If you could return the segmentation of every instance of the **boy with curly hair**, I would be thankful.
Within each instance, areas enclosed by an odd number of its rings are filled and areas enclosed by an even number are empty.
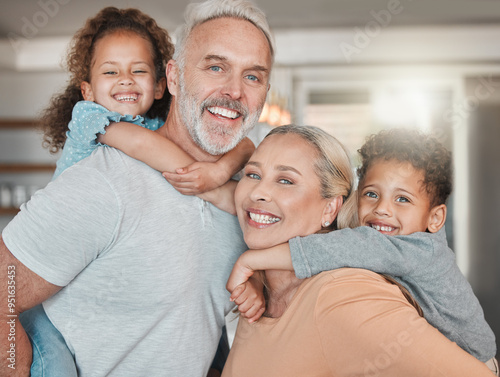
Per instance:
[[[358,218],[360,227],[295,238],[286,243],[267,250],[248,250],[238,260],[229,279],[227,287],[235,301],[243,288],[245,279],[255,271],[271,268],[293,270],[298,278],[307,278],[324,271],[345,267],[368,269],[378,273],[390,275],[389,279],[408,291],[420,307],[427,321],[469,353],[487,364],[498,376],[498,367],[494,357],[496,353],[495,336],[484,318],[483,311],[469,284],[456,265],[454,252],[448,247],[444,230],[447,211],[446,202],[452,190],[452,154],[433,137],[407,129],[392,129],[370,136],[360,150],[362,165],[358,170]],[[336,224],[323,223],[325,229]]]

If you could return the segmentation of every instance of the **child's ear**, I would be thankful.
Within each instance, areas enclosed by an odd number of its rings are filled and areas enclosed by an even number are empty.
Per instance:
[[[443,205],[439,205],[432,208],[429,215],[428,226],[427,228],[429,232],[434,233],[438,232],[444,225],[446,219],[447,209],[446,204],[441,204]]]
[[[166,78],[162,77],[156,84],[155,88],[154,99],[161,99],[163,96],[164,92],[166,88]]]
[[[321,220],[321,223],[322,227],[327,227],[334,222],[343,203],[343,199],[341,195],[331,199],[329,199],[324,208]],[[325,222],[326,223],[330,224],[325,226]]]
[[[85,101],[94,101],[94,98],[92,89],[91,84],[85,81],[84,80],[81,84],[81,92],[83,97]]]
[[[179,73],[178,67],[176,61],[172,60],[171,60],[167,63],[166,72],[167,86],[169,91],[172,96],[176,96],[177,94],[178,85]]]

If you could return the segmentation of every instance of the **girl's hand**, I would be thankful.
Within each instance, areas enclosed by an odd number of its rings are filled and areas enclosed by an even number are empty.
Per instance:
[[[175,173],[165,172],[161,175],[178,191],[184,195],[198,195],[212,190],[221,186],[229,180],[227,172],[221,170],[217,163],[203,162],[196,162],[186,167],[177,169]]]

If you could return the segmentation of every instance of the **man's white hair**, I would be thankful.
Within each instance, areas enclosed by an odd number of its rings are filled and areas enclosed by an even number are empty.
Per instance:
[[[253,2],[246,0],[208,0],[203,2],[189,4],[186,9],[184,25],[179,28],[176,33],[176,45],[173,57],[182,68],[184,65],[184,53],[186,43],[191,32],[196,26],[210,20],[214,19],[227,17],[236,18],[249,21],[262,31],[268,40],[272,62],[274,59],[275,50],[274,45],[274,40],[264,12],[256,6]]]

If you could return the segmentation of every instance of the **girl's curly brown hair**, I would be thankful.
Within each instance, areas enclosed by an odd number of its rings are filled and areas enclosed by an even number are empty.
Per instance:
[[[423,184],[430,198],[430,202],[431,208],[437,205],[445,204],[452,190],[452,181],[453,177],[452,168],[452,159],[451,152],[446,149],[437,139],[429,135],[424,134],[414,130],[404,129],[392,129],[382,131],[377,134],[370,136],[362,147],[358,151],[362,159],[362,164],[357,173],[361,184],[368,170],[376,160],[395,160],[401,162],[408,162],[417,170],[423,171],[424,175],[424,180]]]
[[[156,82],[165,77],[166,62],[170,60],[174,51],[174,47],[166,30],[158,26],[155,20],[137,9],[132,8],[126,9],[120,9],[113,7],[106,7],[95,16],[87,20],[85,25],[73,36],[66,60],[67,68],[70,74],[69,84],[64,91],[53,96],[48,107],[42,111],[38,122],[44,134],[43,146],[49,148],[51,153],[55,153],[63,147],[66,140],[66,134],[72,115],[73,108],[77,102],[83,100],[80,86],[83,81],[90,81],[91,66],[96,42],[105,36],[119,30],[131,31],[151,42],[154,58]],[[160,117],[165,120],[170,102],[170,94],[166,89],[163,97],[155,101],[146,116],[150,118]]]

